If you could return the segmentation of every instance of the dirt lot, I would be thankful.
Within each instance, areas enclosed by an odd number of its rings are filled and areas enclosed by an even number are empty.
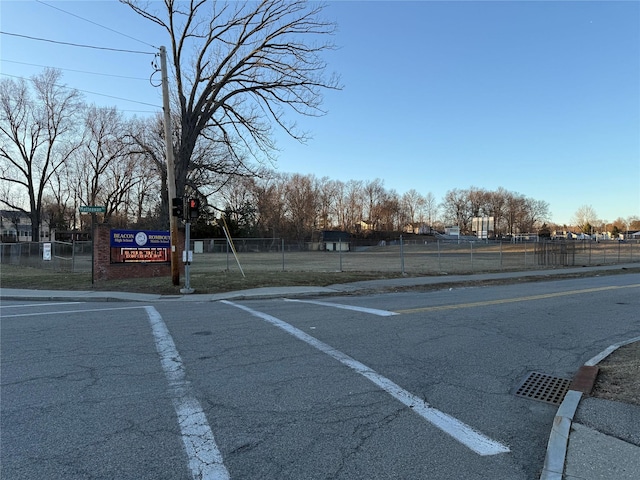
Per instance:
[[[605,399],[634,404],[640,406],[640,342],[634,342],[634,343],[621,347],[614,352],[599,364],[600,370],[591,396]]]

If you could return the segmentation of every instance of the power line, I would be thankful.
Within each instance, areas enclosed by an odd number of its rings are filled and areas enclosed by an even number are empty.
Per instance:
[[[138,80],[143,80],[148,81],[148,78],[134,77],[93,72],[58,67],[54,67],[46,65],[35,64],[23,62],[9,60],[2,58],[0,61],[10,63],[31,66],[39,67],[44,68],[53,68],[66,71],[89,74],[93,75],[111,77],[127,79]]]
[[[86,90],[68,87],[64,85],[60,85],[56,84],[57,87],[71,90],[75,90],[81,92],[115,99],[133,103],[149,106],[156,108],[162,109],[161,106],[145,102],[138,101],[110,95]],[[0,75],[24,80],[28,80],[23,77],[7,74],[0,71]]]
[[[153,48],[157,50],[158,47],[136,38],[113,29],[100,24],[93,21],[80,16],[39,0],[36,0],[36,2],[57,10],[80,19],[92,24],[100,27],[123,36],[136,41]]]
[[[135,113],[161,113],[157,110],[131,110],[127,109],[127,110],[122,109],[118,109],[119,112],[128,113],[126,112]]]
[[[105,97],[121,100],[123,101],[145,105],[157,108],[162,109],[162,107],[158,105],[155,105],[150,103],[132,100],[110,95],[93,92],[85,90],[78,90],[82,92]]]
[[[107,47],[101,47],[97,46],[65,42],[42,38],[19,34],[12,33],[3,31],[0,31],[0,34],[24,38],[28,39],[53,43],[77,47],[88,48],[102,50],[112,51],[124,53],[128,53],[150,55],[156,55],[156,52],[150,52],[138,51],[122,49],[118,49]]]

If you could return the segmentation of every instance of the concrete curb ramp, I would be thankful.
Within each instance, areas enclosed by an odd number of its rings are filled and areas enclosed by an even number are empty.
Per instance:
[[[578,407],[583,397],[583,391],[569,389],[555,416],[548,443],[547,451],[540,480],[580,479],[585,480],[637,480],[640,476],[640,446],[620,439],[616,432],[617,428],[615,422],[607,422],[606,433],[574,421]],[[640,340],[639,336],[613,345],[585,363],[585,367],[592,367],[596,365],[620,347]],[[610,415],[616,415],[612,409],[616,403],[598,399],[590,399],[598,403],[596,410],[610,410]],[[629,427],[640,430],[640,407],[629,405],[629,409],[634,411],[629,415],[635,417],[635,424]],[[588,421],[590,416],[587,412],[584,419]]]

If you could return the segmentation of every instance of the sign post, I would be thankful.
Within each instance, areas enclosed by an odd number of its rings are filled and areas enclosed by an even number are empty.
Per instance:
[[[180,292],[184,294],[192,294],[195,290],[191,288],[190,281],[190,265],[193,259],[193,251],[190,250],[190,219],[187,219],[185,226],[185,248],[183,252],[183,260],[185,267],[185,283],[184,288],[180,288]]]
[[[96,213],[106,213],[106,206],[84,205],[79,208],[80,213],[91,213],[91,249],[92,253],[91,258],[91,278],[92,286],[94,283],[94,243],[95,229]]]

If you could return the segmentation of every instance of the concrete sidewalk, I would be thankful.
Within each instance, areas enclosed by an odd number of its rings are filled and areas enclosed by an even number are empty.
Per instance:
[[[559,408],[552,426],[541,480],[636,480],[640,478],[640,407],[584,396],[581,392],[570,390]],[[640,263],[620,265],[469,275],[458,275],[426,277],[409,277],[385,280],[375,280],[333,285],[326,287],[269,287],[213,294],[167,295],[130,293],[126,292],[35,290],[0,288],[0,300],[63,301],[122,301],[155,302],[161,301],[204,302],[232,299],[247,299],[351,294],[358,292],[389,291],[398,288],[445,285],[454,288],[484,281],[512,279],[559,278],[566,275],[600,271],[604,274],[618,270],[640,268]],[[587,364],[595,365],[618,347],[634,341],[640,341],[638,337],[610,347]]]
[[[545,278],[546,279],[589,272],[603,272],[633,269],[640,269],[640,263],[585,267],[507,272],[464,275],[445,275],[422,277],[406,277],[393,279],[371,280],[342,284],[337,284],[326,287],[302,286],[278,287],[267,287],[212,294],[201,294],[197,293],[167,295],[134,293],[115,291],[83,290],[71,291],[0,288],[0,300],[37,300],[96,301],[185,301],[190,302],[215,301],[227,299],[272,298],[298,296],[331,295],[427,286],[447,285],[462,286],[478,282],[496,280]]]
[[[582,392],[569,390],[556,415],[549,438],[547,452],[540,480],[636,480],[640,478],[640,406],[592,397],[584,396]],[[619,347],[635,342],[640,341],[640,337],[635,337],[611,346],[584,364],[588,366],[595,366]]]
[[[609,479],[630,480],[640,478],[640,407],[591,397],[582,398],[571,426],[564,474],[566,479]]]

